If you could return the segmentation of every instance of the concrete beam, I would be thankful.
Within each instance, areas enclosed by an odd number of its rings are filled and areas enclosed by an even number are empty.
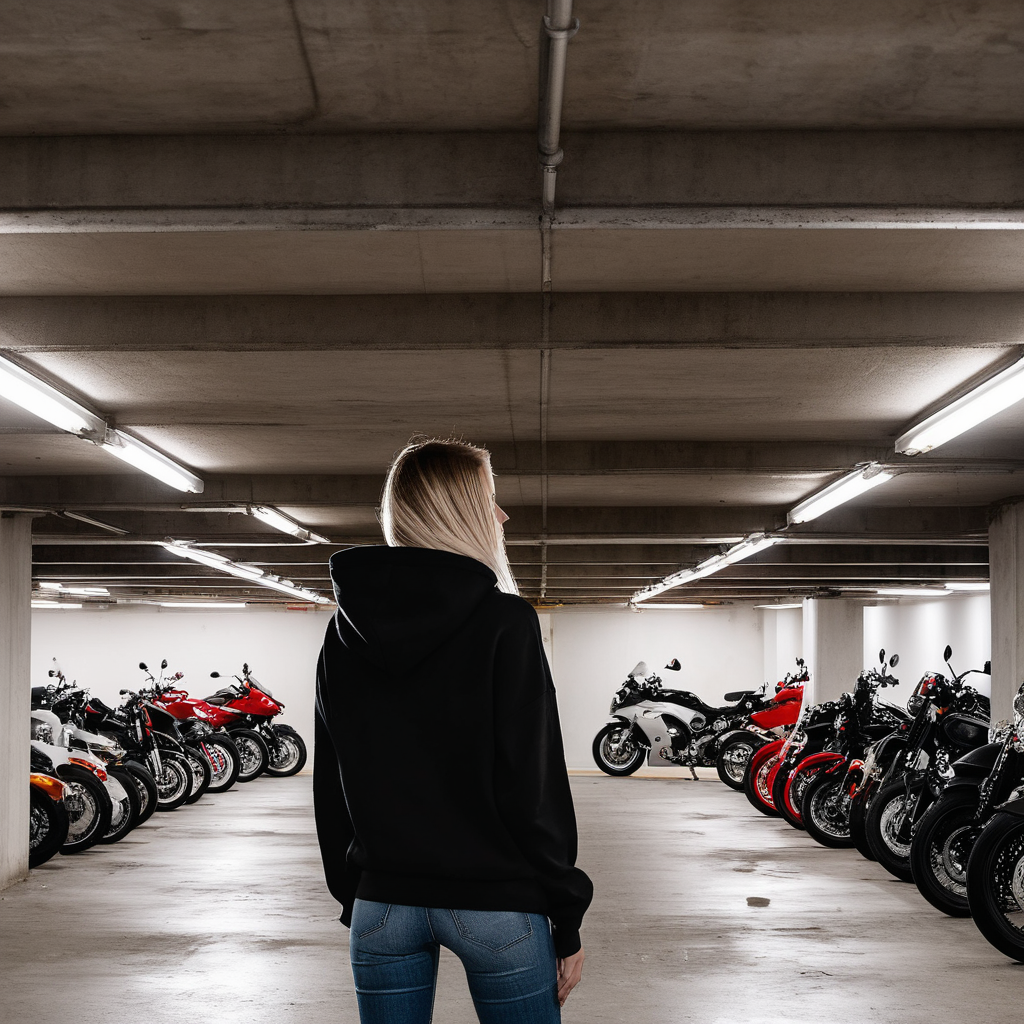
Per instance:
[[[1024,678],[1024,500],[1002,506],[997,511],[990,526],[991,592],[992,720],[1013,719],[1012,702]]]

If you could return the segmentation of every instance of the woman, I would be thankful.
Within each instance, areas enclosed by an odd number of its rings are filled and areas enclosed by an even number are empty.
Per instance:
[[[328,888],[343,907],[341,921],[350,927],[350,954],[362,1024],[426,1024],[431,1020],[440,945],[450,948],[464,964],[478,1019],[485,1024],[547,1024],[560,1020],[560,1007],[581,976],[583,956],[578,927],[593,895],[590,879],[574,866],[577,840],[553,687],[535,611],[519,596],[505,555],[502,526],[507,517],[496,504],[488,452],[461,442],[432,440],[412,442],[397,456],[386,477],[381,518],[388,546],[355,548],[334,554],[330,564],[338,610],[327,630],[318,668],[314,798],[318,833]]]

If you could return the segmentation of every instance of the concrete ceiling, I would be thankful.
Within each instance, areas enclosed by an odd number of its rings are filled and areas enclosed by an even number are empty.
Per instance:
[[[62,1],[0,9],[0,349],[202,475],[204,494],[182,496],[0,400],[0,506],[34,511],[38,576],[105,585],[121,599],[183,594],[274,596],[167,555],[159,541],[188,538],[326,590],[325,548],[296,545],[244,514],[250,503],[272,504],[340,544],[373,541],[383,468],[413,432],[462,435],[492,448],[514,567],[528,597],[545,601],[622,601],[638,588],[753,531],[781,529],[791,506],[862,461],[883,461],[897,478],[742,565],[668,595],[668,599],[762,600],[894,581],[985,580],[987,515],[992,504],[1024,494],[1024,411],[1012,409],[936,452],[913,460],[895,456],[892,441],[908,426],[1021,355],[1024,324],[1024,15],[1019,3],[876,3],[577,3],[581,31],[570,41],[556,210],[542,222],[536,136],[540,2],[331,4],[312,0],[74,4]],[[126,534],[66,517],[83,513]]]

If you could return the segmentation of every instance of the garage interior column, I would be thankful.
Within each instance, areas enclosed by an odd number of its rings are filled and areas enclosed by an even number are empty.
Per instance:
[[[29,755],[28,736],[30,705],[31,516],[0,514],[0,889],[25,877],[28,871],[29,791]]]
[[[810,696],[805,703],[816,703],[837,699],[843,693],[852,689],[859,674],[864,667],[863,642],[863,605],[859,602],[847,599],[829,598],[809,598],[804,600],[803,617],[803,639],[804,655],[810,671]]]
[[[990,587],[991,594],[992,720],[1012,719],[1012,699],[1024,676],[1024,500],[1002,506],[997,510],[989,530]]]

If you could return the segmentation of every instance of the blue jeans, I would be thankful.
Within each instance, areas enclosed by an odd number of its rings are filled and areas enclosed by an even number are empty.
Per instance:
[[[544,916],[519,912],[434,909],[356,900],[354,904],[350,940],[350,956],[362,1024],[430,1024],[441,945],[447,947],[462,961],[480,1024],[558,1024],[561,1018],[557,998],[556,959],[548,922]]]

